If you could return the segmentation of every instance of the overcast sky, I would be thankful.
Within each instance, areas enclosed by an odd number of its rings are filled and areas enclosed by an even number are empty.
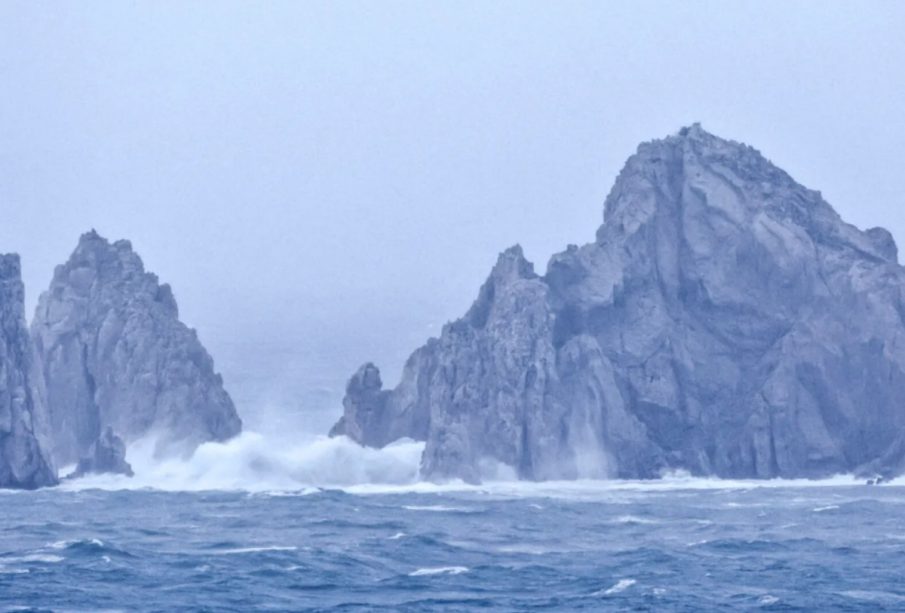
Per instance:
[[[844,218],[862,227],[883,225],[905,241],[902,146],[905,136],[905,2],[455,2],[267,2],[6,2],[0,8],[0,248],[22,254],[30,309],[81,233],[93,227],[109,239],[130,238],[149,269],[172,284],[185,321],[198,329],[235,395],[250,404],[251,392],[233,389],[270,369],[301,387],[322,386],[322,404],[335,406],[342,382],[361,361],[375,360],[394,384],[404,357],[445,322],[465,312],[500,250],[519,241],[539,269],[566,244],[589,242],[602,219],[602,202],[623,162],[641,141],[664,136],[698,120],[711,132],[752,144],[810,188],[819,189]]]

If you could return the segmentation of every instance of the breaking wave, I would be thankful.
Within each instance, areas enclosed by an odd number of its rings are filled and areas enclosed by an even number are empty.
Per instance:
[[[420,568],[410,573],[409,576],[416,577],[446,574],[451,575],[457,575],[465,573],[469,571],[468,567],[460,566],[448,566],[446,567],[442,567]]]
[[[593,595],[610,595],[622,592],[636,584],[636,579],[621,579],[615,584],[608,588],[594,593]]]
[[[473,491],[509,497],[597,498],[609,492],[738,489],[793,487],[845,486],[863,484],[863,480],[844,475],[820,480],[793,479],[745,480],[694,477],[682,472],[671,473],[658,480],[605,480],[583,479],[571,481],[525,482],[506,477],[476,485],[460,482],[435,483],[419,480],[419,469],[424,443],[405,439],[381,449],[362,447],[346,437],[300,437],[300,442],[286,443],[275,437],[248,431],[227,442],[202,444],[189,459],[154,459],[154,439],[144,439],[129,446],[127,457],[136,474],[133,478],[117,475],[96,475],[65,482],[60,487],[66,490],[102,489],[106,490],[149,489],[168,491],[243,491],[277,496],[310,494],[323,489],[340,489],[353,494],[435,493]],[[644,519],[624,517],[625,522],[642,523]],[[425,510],[446,511],[437,507]]]
[[[120,475],[94,475],[63,483],[62,488],[67,490],[98,489],[114,490],[147,488],[168,491],[236,490],[254,492],[304,492],[313,488],[339,488],[368,483],[400,486],[416,483],[424,444],[409,440],[400,441],[379,450],[360,446],[346,437],[318,437],[295,444],[277,444],[270,438],[254,432],[246,432],[225,443],[208,443],[201,445],[189,459],[154,459],[154,439],[143,439],[130,446],[126,455],[136,475],[131,478]]]

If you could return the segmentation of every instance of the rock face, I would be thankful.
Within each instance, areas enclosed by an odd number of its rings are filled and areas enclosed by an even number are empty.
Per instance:
[[[75,472],[68,477],[73,479],[92,474],[122,474],[130,477],[134,476],[131,465],[125,460],[126,452],[126,446],[122,439],[115,434],[111,428],[107,427],[97,440],[91,445],[86,456],[80,459]]]
[[[220,376],[214,372],[212,360],[193,331],[179,321],[176,302],[168,284],[160,285],[156,276],[145,271],[141,260],[126,240],[111,244],[93,231],[82,236],[67,264],[57,267],[49,290],[40,297],[31,332],[41,359],[51,419],[54,458],[60,465],[80,461],[109,426],[128,443],[147,435],[156,436],[158,455],[188,454],[202,442],[227,440],[240,432],[242,426]]]
[[[544,277],[537,276],[517,246],[503,253],[471,310],[412,356],[396,389],[383,391],[376,368],[369,366],[352,378],[337,431],[368,445],[382,445],[400,435],[427,441],[421,468],[426,478],[479,480],[495,464],[506,464],[524,479],[595,477],[648,478],[675,469],[724,477],[817,477],[843,472],[894,474],[905,470],[905,269],[899,266],[893,236],[879,227],[862,232],[842,220],[818,193],[802,187],[751,147],[718,138],[695,124],[674,136],[641,145],[625,165],[605,203],[604,220],[594,242],[553,256]]]
[[[347,386],[344,401],[345,414],[353,417],[347,421],[344,415],[330,432],[330,436],[346,435],[367,446],[382,447],[400,438],[407,437],[416,437],[422,441],[427,435],[429,422],[426,411],[414,409],[412,405],[402,400],[407,397],[404,391],[394,394],[382,389],[382,383],[378,369],[373,364],[369,363],[362,366],[350,380]]]
[[[24,317],[24,289],[22,284],[19,259],[18,255],[0,255],[0,488],[18,488],[31,489],[55,484],[57,480],[54,466],[49,455],[48,425],[41,378]]]

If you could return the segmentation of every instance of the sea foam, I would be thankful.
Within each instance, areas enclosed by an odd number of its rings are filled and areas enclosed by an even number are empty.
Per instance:
[[[225,443],[204,443],[187,459],[156,459],[153,454],[154,440],[148,437],[129,446],[127,457],[136,474],[131,478],[119,475],[95,475],[64,483],[61,487],[68,490],[95,489],[117,490],[146,488],[168,491],[236,490],[277,495],[283,492],[311,493],[311,488],[339,488],[352,485],[372,483],[394,485],[412,484],[417,481],[423,444],[405,439],[379,450],[360,446],[346,437],[320,437],[304,439],[294,444],[281,444],[254,432],[246,432]]]
[[[132,443],[126,456],[136,472],[132,479],[121,475],[95,475],[65,482],[60,487],[66,490],[101,489],[109,490],[148,489],[167,491],[202,491],[209,490],[244,491],[258,495],[306,495],[325,489],[340,489],[352,494],[432,494],[470,491],[504,497],[595,499],[616,492],[667,492],[679,490],[744,490],[757,488],[843,486],[864,484],[860,479],[844,475],[822,480],[789,479],[761,480],[740,480],[694,477],[684,473],[671,473],[654,480],[605,480],[583,479],[568,481],[525,482],[512,479],[486,482],[478,485],[455,481],[436,483],[419,480],[419,469],[424,443],[405,439],[379,449],[364,447],[345,437],[300,435],[297,440],[267,436],[249,430],[229,441],[205,443],[188,459],[159,459],[154,457],[154,441],[151,437]],[[461,511],[439,505],[429,508],[412,505],[409,510]],[[631,518],[636,524],[650,520]]]

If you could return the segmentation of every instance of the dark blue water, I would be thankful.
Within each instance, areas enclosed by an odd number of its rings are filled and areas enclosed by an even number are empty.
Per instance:
[[[546,486],[510,486],[455,491],[368,493],[327,490],[296,494],[79,490],[0,493],[0,611],[24,607],[52,611],[290,610],[385,611],[503,611],[627,609],[646,610],[905,610],[905,486],[748,487]]]

